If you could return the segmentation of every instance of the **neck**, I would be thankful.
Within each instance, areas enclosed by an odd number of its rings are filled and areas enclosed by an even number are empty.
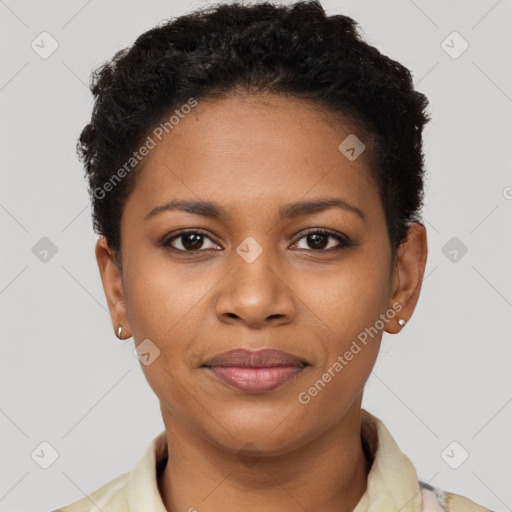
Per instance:
[[[371,463],[366,457],[361,438],[360,400],[336,423],[318,437],[282,455],[276,456],[241,457],[239,453],[228,451],[191,432],[166,411],[162,410],[166,429],[168,448],[168,461],[159,479],[159,487],[163,502],[168,512],[197,509],[203,512],[216,512],[239,509],[241,503],[254,512],[265,511],[295,512],[307,510],[321,510],[325,512],[352,512],[365,490]]]

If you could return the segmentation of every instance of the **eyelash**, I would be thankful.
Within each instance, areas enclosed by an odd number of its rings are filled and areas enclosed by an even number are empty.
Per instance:
[[[307,236],[314,234],[320,234],[327,235],[337,240],[340,245],[336,247],[332,247],[329,249],[321,249],[317,250],[313,249],[308,250],[318,253],[335,251],[350,247],[357,244],[350,241],[350,240],[331,231],[323,228],[314,228],[303,234],[294,244],[294,245]],[[207,249],[187,250],[177,249],[170,244],[175,240],[189,234],[195,234],[202,235],[209,239],[214,243],[216,243],[208,234],[200,229],[191,229],[185,230],[179,232],[173,236],[160,243],[165,248],[174,252],[183,253],[193,253],[204,252],[210,250],[218,250],[216,249]]]

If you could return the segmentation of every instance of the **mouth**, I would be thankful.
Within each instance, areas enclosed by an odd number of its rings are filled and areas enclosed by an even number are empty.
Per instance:
[[[241,391],[249,393],[263,393],[271,391],[292,380],[309,365],[306,361],[290,353],[268,349],[256,351],[238,349],[222,353],[206,361],[202,367],[206,368],[210,374],[226,384]]]

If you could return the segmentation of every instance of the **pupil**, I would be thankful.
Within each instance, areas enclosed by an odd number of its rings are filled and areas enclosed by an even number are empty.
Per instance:
[[[327,236],[323,234],[313,234],[308,236],[310,237],[308,238],[316,240],[313,243],[313,248],[318,249],[322,249],[326,247],[327,246],[326,239],[327,241]],[[318,239],[323,239],[323,243],[318,243]]]
[[[183,245],[186,249],[192,250],[196,250],[201,247],[202,243],[202,239],[203,235],[199,234],[195,234],[191,233],[184,236],[184,240]]]

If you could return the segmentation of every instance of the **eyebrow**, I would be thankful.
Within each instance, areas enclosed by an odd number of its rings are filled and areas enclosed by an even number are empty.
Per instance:
[[[286,219],[291,219],[310,214],[318,213],[327,209],[337,207],[355,214],[366,223],[366,215],[361,209],[340,198],[326,198],[307,201],[301,201],[284,205],[279,210],[279,217],[281,220]],[[215,219],[229,219],[233,216],[228,212],[219,204],[214,202],[206,201],[174,200],[153,208],[145,217],[146,221],[164,212],[169,211],[177,210]]]

